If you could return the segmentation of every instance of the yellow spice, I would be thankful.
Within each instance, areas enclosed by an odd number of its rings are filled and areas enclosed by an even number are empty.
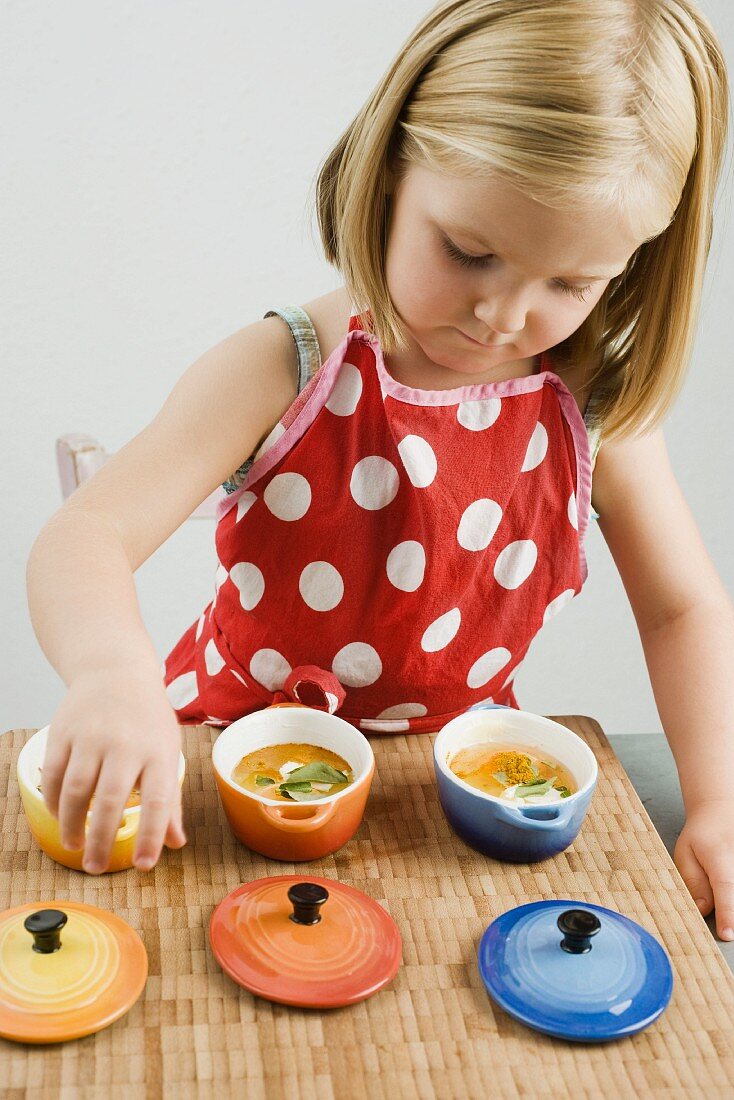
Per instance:
[[[532,770],[529,756],[513,751],[506,751],[495,754],[491,761],[491,772],[504,772],[507,776],[508,781],[511,785],[530,782],[535,778]]]

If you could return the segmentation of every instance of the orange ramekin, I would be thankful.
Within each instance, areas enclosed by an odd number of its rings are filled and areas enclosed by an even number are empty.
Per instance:
[[[289,862],[309,861],[334,852],[351,839],[361,823],[375,768],[374,755],[367,739],[351,725],[335,715],[303,706],[289,705],[269,707],[241,718],[222,731],[213,746],[212,757],[215,777],[225,812],[234,835],[248,847],[268,857]],[[306,803],[287,803],[243,789],[232,780],[232,772],[242,757],[259,748],[284,743],[305,743],[329,749],[346,760],[354,775],[354,781],[341,791]]]
[[[32,834],[44,852],[55,861],[74,870],[83,870],[84,849],[75,852],[62,846],[58,821],[49,811],[37,786],[41,779],[41,769],[45,755],[49,726],[37,731],[24,745],[18,757],[17,774],[21,797],[28,823]],[[107,871],[116,871],[132,868],[136,836],[140,820],[140,806],[124,808],[122,824],[115,837]],[[179,784],[183,782],[185,767],[184,755],[179,753]]]

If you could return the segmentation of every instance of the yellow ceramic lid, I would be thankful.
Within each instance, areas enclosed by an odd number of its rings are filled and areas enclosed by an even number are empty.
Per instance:
[[[141,939],[127,923],[113,913],[82,903],[66,900],[26,904],[0,913],[0,1037],[31,1043],[57,1042],[75,1038],[97,1031],[115,1021],[129,1009],[141,993],[147,977],[147,955]]]

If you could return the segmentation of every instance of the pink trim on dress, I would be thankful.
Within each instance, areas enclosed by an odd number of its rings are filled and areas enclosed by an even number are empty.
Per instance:
[[[352,330],[332,352],[312,380],[314,387],[310,398],[303,408],[279,439],[259,458],[254,461],[245,479],[237,490],[219,503],[216,516],[217,521],[221,520],[237,502],[252,484],[273,468],[305,433],[328,400],[332,390],[347,347],[355,338],[355,333],[359,336],[363,335],[360,330]]]
[[[591,502],[592,468],[589,441],[586,426],[575,399],[563,382],[554,372],[547,371],[539,376],[551,383],[556,389],[561,409],[565,416],[573,436],[577,465],[577,477],[576,500],[582,587],[588,576],[588,570],[584,544],[590,516]]]
[[[429,390],[407,387],[395,380],[388,372],[380,345],[371,334],[364,334],[373,344],[383,397],[388,395],[401,402],[422,406],[448,406],[465,402],[483,400],[494,397],[512,396],[516,394],[534,392],[542,387],[544,374],[542,370],[546,357],[546,353],[541,353],[541,372],[500,381],[477,384],[443,390]]]

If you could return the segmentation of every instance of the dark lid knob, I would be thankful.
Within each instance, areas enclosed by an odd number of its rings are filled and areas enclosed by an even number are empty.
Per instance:
[[[67,922],[67,916],[64,912],[53,909],[45,909],[34,913],[25,919],[24,924],[25,929],[32,934],[34,939],[33,950],[40,953],[51,953],[61,948],[60,932]]]
[[[599,932],[601,924],[595,913],[581,909],[573,909],[566,911],[559,916],[557,923],[559,930],[564,933],[564,938],[560,945],[566,952],[575,954],[586,953],[592,949],[591,938]]]
[[[329,897],[328,891],[323,887],[314,883],[302,882],[291,886],[288,891],[288,897],[294,907],[294,911],[288,918],[298,924],[311,925],[317,923],[322,919],[318,909]]]

